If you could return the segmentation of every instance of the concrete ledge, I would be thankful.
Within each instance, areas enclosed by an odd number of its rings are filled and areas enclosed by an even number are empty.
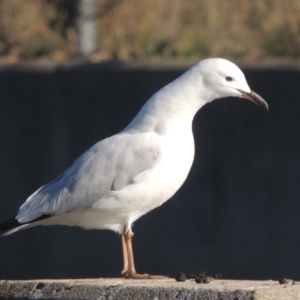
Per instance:
[[[215,300],[219,299],[226,300],[237,300],[241,299],[245,300],[288,299],[300,299],[300,283],[295,283],[295,285],[281,285],[276,281],[245,281],[223,280],[215,280],[208,284],[198,284],[192,280],[188,280],[184,282],[177,282],[173,279],[153,280],[135,280],[113,279],[83,279],[81,280],[41,280],[19,281],[9,281],[4,280],[0,281],[0,300],[5,299],[74,299],[78,300],[89,299],[89,300],[98,299],[152,299],[160,300],[165,299],[184,299],[189,300],[204,299]]]

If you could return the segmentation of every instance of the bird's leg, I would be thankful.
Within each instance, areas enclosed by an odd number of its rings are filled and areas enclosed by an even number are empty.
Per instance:
[[[124,263],[124,268],[122,272],[124,278],[129,279],[129,278],[134,279],[159,279],[166,278],[163,276],[155,276],[147,274],[138,274],[135,269],[132,245],[132,237],[130,234],[123,232],[122,235],[122,245],[124,248],[124,242],[126,246],[126,250],[123,249]],[[125,257],[125,253],[127,253],[127,260]]]
[[[126,244],[125,237],[124,233],[121,234],[122,244],[123,258],[123,262],[124,264],[123,269],[121,273],[124,274],[128,272],[128,255],[127,248]]]
[[[127,249],[128,256],[128,260],[129,268],[128,267],[130,274],[130,278],[135,278],[132,276],[136,276],[138,275],[135,269],[134,263],[134,259],[132,245],[132,236],[128,234],[125,237]],[[150,275],[144,274],[148,276]]]
[[[144,279],[149,278],[151,277],[147,274],[137,274],[136,270],[135,270],[133,253],[132,246],[132,237],[130,234],[122,232],[122,246],[124,242],[126,250],[123,249],[124,263],[124,268],[122,272],[123,276],[128,279],[130,278],[133,279]],[[127,254],[127,258],[125,258],[125,254]]]

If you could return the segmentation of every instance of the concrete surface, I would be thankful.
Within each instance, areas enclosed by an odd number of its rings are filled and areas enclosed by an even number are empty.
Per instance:
[[[243,299],[260,300],[274,299],[278,300],[293,299],[300,299],[300,283],[297,282],[293,285],[281,285],[276,281],[251,281],[215,280],[207,284],[196,284],[193,279],[185,282],[177,282],[173,279],[153,280],[135,280],[113,279],[100,279],[59,280],[8,281],[4,280],[0,281],[0,300],[9,299],[74,299],[78,300],[83,299],[121,299],[119,300],[128,299],[153,299],[157,300],[168,299],[184,299],[188,300],[193,299],[207,299],[212,300],[217,299],[228,300],[232,299],[237,300]]]

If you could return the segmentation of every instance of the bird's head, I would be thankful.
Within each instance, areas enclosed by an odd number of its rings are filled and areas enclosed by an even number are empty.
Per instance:
[[[264,99],[250,89],[243,73],[236,65],[229,61],[224,59],[216,58],[202,60],[196,67],[201,74],[203,83],[207,91],[210,91],[210,96],[208,97],[211,101],[215,99],[232,96],[233,97],[239,97],[244,98],[251,101],[256,104],[268,110],[268,105]]]

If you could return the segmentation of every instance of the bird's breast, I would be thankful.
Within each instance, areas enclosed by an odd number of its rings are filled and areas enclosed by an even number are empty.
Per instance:
[[[191,132],[185,134],[181,136],[176,135],[172,137],[166,142],[165,151],[162,156],[165,166],[166,173],[169,178],[175,182],[178,182],[179,187],[178,188],[182,185],[186,178],[190,170],[194,157],[194,140]]]
[[[144,202],[151,204],[147,208],[148,211],[162,204],[171,198],[183,184],[187,177],[191,167],[194,157],[194,141],[192,133],[187,133],[183,136],[170,136],[163,139],[160,156],[156,166],[151,175],[152,189],[150,194],[145,196],[147,200]]]

